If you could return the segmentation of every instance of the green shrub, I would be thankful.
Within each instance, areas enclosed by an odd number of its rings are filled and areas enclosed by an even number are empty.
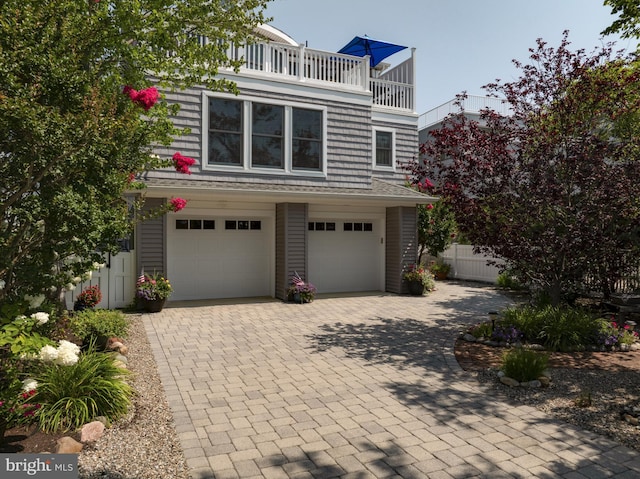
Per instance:
[[[502,370],[506,376],[514,379],[518,381],[523,382],[534,380],[542,376],[547,367],[548,359],[548,355],[524,348],[515,348],[507,351],[503,354],[502,361]]]
[[[75,314],[71,319],[70,323],[73,333],[83,340],[85,344],[97,340],[102,340],[109,337],[118,337],[122,338],[127,336],[128,327],[128,323],[125,316],[122,312],[114,310],[84,310]]]
[[[598,321],[592,316],[590,312],[584,309],[566,306],[559,306],[543,305],[541,306],[527,306],[511,308],[503,312],[504,320],[523,332],[525,341],[532,342],[538,342],[544,345],[547,349],[555,351],[566,351],[583,350],[586,345],[593,343],[599,329]]]
[[[492,324],[489,322],[484,322],[477,325],[470,329],[470,333],[476,338],[484,337],[485,338],[490,338],[492,334]]]
[[[124,381],[128,372],[114,365],[113,357],[109,354],[96,351],[91,347],[90,350],[80,355],[78,362],[67,366],[46,362],[41,372],[34,377],[38,384],[36,393],[30,402],[41,404],[40,409],[37,415],[40,427],[47,432],[74,430],[102,415],[112,421],[126,414],[132,393],[132,388]]]
[[[507,289],[517,291],[522,291],[527,289],[526,286],[519,282],[517,278],[508,270],[499,274],[496,280],[497,286]]]

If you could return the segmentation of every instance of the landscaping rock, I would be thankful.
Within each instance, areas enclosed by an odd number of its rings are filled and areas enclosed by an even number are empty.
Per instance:
[[[106,345],[106,349],[115,350],[120,346],[124,345],[124,341],[120,338],[116,337],[111,337],[107,339]]]
[[[114,361],[119,361],[125,364],[125,366],[128,362],[128,359],[123,355],[118,353],[114,355]]]
[[[113,363],[115,367],[122,369],[127,369],[127,364],[123,363],[122,361],[116,360]]]
[[[476,342],[476,337],[469,333],[467,333],[461,338],[465,341],[470,342]]]
[[[625,352],[627,352],[631,350],[631,346],[632,345],[623,343],[624,344],[620,344],[620,351]]]
[[[510,378],[506,376],[501,376],[500,379],[501,383],[502,383],[511,387],[515,387],[520,386],[520,382],[512,378]]]
[[[537,380],[531,380],[533,381],[524,382],[520,384],[524,387],[535,388],[540,388],[542,385],[541,381]]]
[[[67,436],[60,438],[57,442],[56,454],[63,454],[78,453],[83,449],[83,444],[82,444],[70,437]]]
[[[540,376],[538,379],[538,380],[541,384],[542,387],[549,387],[551,381],[549,377],[545,376]]]
[[[102,437],[104,433],[105,426],[102,422],[98,421],[94,421],[84,425],[81,430],[81,435],[80,439],[81,443],[91,443],[96,441]]]
[[[545,348],[543,345],[535,343],[534,343],[527,345],[527,348],[532,350],[541,351],[545,350]]]
[[[104,416],[97,416],[94,421],[98,421],[102,423],[106,428],[110,427],[110,423],[109,419]]]
[[[631,343],[630,350],[632,351],[636,351],[640,350],[640,343],[636,342],[632,344]]]

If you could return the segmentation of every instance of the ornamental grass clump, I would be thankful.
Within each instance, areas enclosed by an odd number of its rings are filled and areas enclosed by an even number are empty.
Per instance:
[[[548,355],[520,347],[508,350],[504,353],[502,359],[502,370],[507,377],[514,379],[520,382],[527,382],[537,379],[542,376],[547,367],[548,361]]]
[[[112,422],[126,414],[131,401],[132,389],[125,380],[128,374],[127,370],[117,367],[111,355],[96,351],[91,347],[88,352],[80,354],[76,363],[67,365],[57,362],[45,363],[35,378],[38,385],[32,400],[41,405],[36,415],[40,428],[46,432],[63,432],[74,430],[102,415]]]
[[[593,344],[593,339],[599,329],[599,323],[588,310],[567,306],[553,306],[549,305],[537,306],[526,306],[510,308],[503,312],[504,321],[522,332],[524,341],[531,343],[541,343],[547,350],[567,352],[585,349],[588,345]]]

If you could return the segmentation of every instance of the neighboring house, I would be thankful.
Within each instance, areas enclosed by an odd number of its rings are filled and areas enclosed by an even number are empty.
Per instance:
[[[182,105],[175,123],[192,131],[174,142],[170,149],[158,149],[155,153],[167,158],[177,151],[196,160],[189,176],[166,170],[151,171],[142,180],[147,184],[146,201],[151,207],[177,196],[189,200],[185,210],[139,224],[135,240],[136,271],[164,272],[175,288],[171,300],[186,300],[266,296],[284,299],[294,271],[317,286],[319,293],[374,291],[403,293],[402,270],[416,259],[416,205],[431,202],[431,198],[404,187],[406,174],[400,165],[416,156],[418,149],[418,116],[415,110],[415,53],[394,67],[380,62],[372,67],[366,58],[306,48],[272,27],[264,26],[259,30],[270,42],[229,50],[232,55],[246,58],[241,72],[219,71],[220,76],[234,80],[240,91],[238,96],[199,88],[165,94],[167,100]]]
[[[460,106],[455,98],[420,115],[418,123],[419,135],[419,144],[427,142],[429,131],[435,130],[441,126],[444,119],[449,115],[460,112],[461,106],[466,116],[473,120],[480,121],[480,112],[484,109],[489,108],[501,114],[508,115],[510,110],[508,104],[504,103],[502,99],[494,97],[472,95],[468,95],[462,102]]]

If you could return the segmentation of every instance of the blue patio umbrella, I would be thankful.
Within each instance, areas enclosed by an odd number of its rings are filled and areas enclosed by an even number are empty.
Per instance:
[[[354,37],[350,42],[339,50],[338,53],[348,54],[350,55],[362,57],[369,55],[370,57],[370,67],[374,67],[386,58],[408,47],[402,46],[376,40],[370,38],[365,35],[361,37],[359,36]]]

